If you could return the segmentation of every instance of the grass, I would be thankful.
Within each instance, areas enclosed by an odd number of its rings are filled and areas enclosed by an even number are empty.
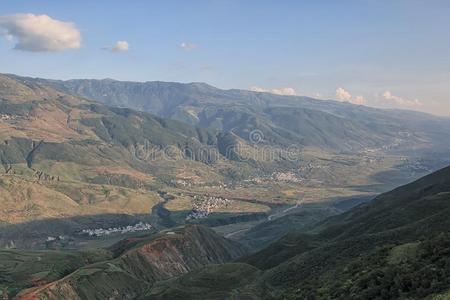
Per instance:
[[[80,182],[53,181],[49,182],[40,182],[28,180],[18,176],[4,176],[0,185],[0,198],[2,202],[2,209],[0,209],[0,220],[15,224],[39,219],[52,218],[65,218],[71,216],[79,216],[111,213],[130,214],[147,214],[155,204],[159,203],[161,200],[155,192],[137,189],[133,189],[111,185],[91,184]]]
[[[230,293],[230,286],[237,290],[250,281],[255,279],[260,274],[259,270],[246,264],[232,263],[223,265],[213,265],[205,267],[178,278],[158,283],[152,288],[152,291],[145,296],[153,299],[152,296],[165,297],[170,297],[170,299],[219,299],[232,299]],[[256,298],[250,297],[244,299],[254,299]]]
[[[392,248],[390,254],[388,258],[388,263],[391,264],[399,264],[407,262],[409,259],[414,258],[417,254],[419,243],[415,242],[416,243],[408,243],[401,245]]]
[[[92,250],[80,252],[70,251],[28,251],[6,250],[0,250],[0,290],[5,290],[12,296],[24,289],[36,285],[55,281],[69,274],[84,265],[106,260],[112,257],[108,251],[102,250]]]
[[[247,213],[256,212],[267,212],[271,209],[265,205],[243,201],[235,200],[230,200],[230,202],[227,206],[223,206],[219,207],[213,209],[214,212],[221,213],[230,213],[249,212]],[[168,202],[165,206],[168,210],[176,212],[183,211],[188,211],[192,210],[193,206],[193,198],[188,196],[176,196],[176,198]]]

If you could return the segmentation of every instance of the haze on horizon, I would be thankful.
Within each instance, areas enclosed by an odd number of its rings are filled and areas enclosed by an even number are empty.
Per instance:
[[[140,2],[112,1],[64,1],[3,1],[0,10],[0,72],[55,79],[88,78],[112,78],[120,80],[143,81],[155,80],[189,82],[205,82],[221,88],[236,88],[290,95],[303,95],[321,99],[331,99],[378,107],[410,109],[450,116],[450,61],[449,18],[450,2],[442,0],[356,1],[228,1],[224,0]]]

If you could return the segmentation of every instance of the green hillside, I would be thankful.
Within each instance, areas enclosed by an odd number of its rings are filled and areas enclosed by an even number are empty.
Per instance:
[[[256,268],[244,277],[253,279],[243,287],[241,283],[230,283],[220,294],[245,299],[245,295],[251,295],[255,299],[420,299],[430,296],[445,293],[449,288],[450,261],[448,254],[450,247],[449,221],[447,217],[450,209],[450,168],[446,168],[417,181],[380,196],[368,204],[363,204],[343,214],[332,217],[315,226],[309,233],[291,233],[261,251],[239,260]],[[184,275],[176,280],[174,285],[162,282],[148,294],[153,299],[167,299],[180,295],[178,286],[187,281],[193,284],[189,287],[183,284],[185,299],[195,299],[195,291],[199,289],[214,296],[214,288],[209,288],[206,279],[198,280],[198,274],[212,272],[219,283],[223,270],[207,266],[204,270]],[[248,267],[236,267],[236,274]]]
[[[428,116],[424,117],[426,125],[407,122],[406,117],[393,112],[381,119],[382,111],[350,106],[348,111],[357,110],[368,115],[365,119],[351,117],[336,103],[239,91],[223,91],[203,84],[139,83],[123,83],[115,81],[91,82],[92,88],[83,87],[88,81],[63,82],[20,77],[13,75],[0,75],[0,198],[2,205],[0,212],[0,246],[33,247],[43,243],[47,236],[73,235],[79,230],[102,225],[93,223],[91,218],[117,220],[117,225],[124,226],[122,216],[132,216],[131,223],[150,218],[149,213],[162,199],[158,192],[176,190],[176,201],[184,201],[182,194],[209,195],[240,199],[233,214],[261,212],[248,205],[256,200],[288,206],[295,201],[325,202],[334,197],[363,196],[382,191],[428,172],[445,163],[445,157],[421,155],[418,148],[433,146],[434,141],[445,141],[445,120]],[[153,107],[161,107],[161,111],[149,109],[160,116],[123,107],[110,107],[78,96],[89,90],[93,98],[95,90],[111,96],[111,102],[119,91],[130,102],[139,94]],[[197,119],[191,125],[162,117],[175,117],[168,112],[187,109]],[[181,225],[194,207],[190,204],[183,212],[176,212]],[[419,134],[399,139],[397,132],[404,127]],[[411,157],[405,148],[418,150]],[[383,181],[385,171],[390,175],[390,181]],[[65,224],[53,229],[45,224]],[[435,124],[432,135],[429,124]],[[31,233],[24,228],[35,228]]]
[[[210,229],[196,225],[128,238],[103,251],[86,253],[80,252],[54,252],[52,259],[44,252],[3,251],[4,264],[10,271],[2,272],[2,284],[13,294],[22,288],[36,286],[35,278],[45,279],[48,284],[21,291],[18,298],[59,299],[62,295],[84,299],[107,299],[114,296],[130,299],[197,299],[202,296],[211,299],[235,298],[240,299],[416,299],[445,297],[450,287],[450,263],[448,255],[450,248],[450,239],[448,215],[450,208],[450,166],[414,182],[379,196],[369,203],[362,204],[344,213],[330,217],[323,221],[306,221],[304,213],[297,213],[260,224],[249,231],[242,240],[256,248],[268,242],[260,238],[265,235],[277,236],[287,229],[291,232],[256,253],[248,254],[243,246],[219,236]],[[53,268],[44,274],[36,274],[34,268],[26,269],[11,266],[11,259],[22,261],[24,266],[37,259],[36,267],[46,270],[53,264],[64,269]],[[71,255],[82,255],[86,265],[59,264],[70,261]]]
[[[110,105],[126,107],[149,112],[162,117],[180,120],[187,123],[233,132],[244,139],[249,140],[249,133],[256,128],[263,133],[268,143],[281,144],[297,143],[306,146],[318,147],[334,151],[359,151],[366,148],[379,148],[392,143],[396,144],[400,142],[399,149],[404,151],[409,147],[431,149],[431,143],[434,151],[446,151],[449,145],[438,138],[445,136],[449,138],[450,120],[415,112],[376,109],[363,106],[331,101],[319,101],[314,98],[285,96],[241,90],[222,90],[204,83],[193,83],[185,84],[169,82],[131,82],[111,80],[77,80],[61,81],[25,78],[26,81],[38,82],[72,94],[78,95]]]
[[[155,235],[135,237],[121,242],[109,248],[116,258],[84,266],[58,281],[45,285],[37,286],[21,292],[18,296],[19,299],[37,298],[42,299],[61,299],[61,297],[68,297],[86,299],[109,299],[114,296],[123,299],[132,299],[144,294],[153,283],[179,275],[208,264],[215,264],[228,262],[244,254],[243,248],[236,243],[227,240],[219,236],[209,229],[198,225],[191,225],[184,228],[167,231]]]
[[[1,247],[13,244],[18,247],[43,244],[47,236],[72,235],[77,231],[92,226],[110,226],[114,218],[120,226],[134,224],[151,211],[152,207],[163,200],[158,196],[158,190],[177,178],[179,170],[189,164],[195,169],[208,171],[220,155],[216,150],[217,139],[214,131],[184,124],[178,121],[162,119],[146,113],[123,108],[112,108],[82,98],[69,95],[38,83],[20,80],[14,76],[0,75],[0,199],[2,206],[0,210],[0,243]],[[101,220],[109,219],[103,224],[96,224],[90,219],[82,216],[96,216]],[[215,178],[210,175],[211,181],[222,177],[218,173]],[[45,223],[61,225],[53,228]],[[208,155],[198,155],[201,149]],[[136,216],[128,219],[122,216]]]

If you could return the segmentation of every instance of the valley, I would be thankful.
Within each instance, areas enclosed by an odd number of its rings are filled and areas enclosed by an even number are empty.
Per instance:
[[[327,235],[342,217],[367,206],[381,194],[426,175],[450,164],[450,120],[416,112],[387,111],[344,103],[237,90],[221,90],[205,84],[186,84],[153,82],[139,83],[112,81],[57,81],[4,74],[0,76],[0,162],[0,289],[4,295],[21,299],[60,299],[64,295],[74,299],[173,299],[197,295],[189,289],[189,296],[184,293],[184,282],[190,282],[206,293],[211,292],[203,285],[206,278],[227,282],[226,286],[217,286],[217,298],[237,292],[257,300],[265,295],[289,297],[297,293],[294,286],[268,286],[291,271],[284,264],[308,264],[301,258],[294,262],[289,261],[301,253],[327,255],[328,247],[342,247],[347,241],[335,241],[333,234]],[[310,284],[321,284],[324,278],[314,279]]]
[[[448,162],[445,147],[441,155],[428,155],[427,148],[439,150],[450,121],[425,115],[421,122],[395,112],[381,116],[380,110],[322,101],[301,97],[283,97],[269,94],[232,90],[220,90],[207,85],[164,83],[135,83],[112,81],[55,81],[0,74],[1,87],[0,156],[3,167],[0,187],[3,206],[0,212],[0,220],[6,228],[17,227],[20,232],[30,224],[39,228],[39,233],[25,233],[30,239],[15,240],[7,233],[0,235],[0,245],[40,245],[50,236],[68,235],[73,237],[75,232],[97,228],[91,220],[97,216],[119,221],[109,227],[133,226],[139,222],[150,222],[154,208],[163,215],[170,212],[172,218],[165,225],[184,224],[191,221],[236,227],[237,220],[248,222],[261,221],[297,204],[320,203],[326,206],[350,198],[369,198],[442,167]],[[168,114],[170,105],[176,104],[178,108],[197,112],[199,120],[215,110],[208,120],[220,120],[232,111],[242,113],[241,120],[234,117],[233,125],[214,125],[195,122],[188,125],[180,122],[183,118]],[[357,148],[345,144],[356,142],[355,129],[345,129],[349,108],[367,116],[353,125],[366,135],[366,142],[360,142]],[[109,103],[130,108],[109,107],[83,98],[87,96],[95,100],[107,101],[93,91],[102,91],[109,95],[120,90],[127,97],[120,103]],[[308,127],[290,127],[278,121],[278,114],[286,114],[285,108],[300,113],[294,117],[308,123]],[[325,126],[341,126],[348,138],[333,135]],[[377,132],[364,125],[368,120],[382,124]],[[133,102],[146,98],[149,105],[146,109]],[[207,203],[215,198],[228,201],[226,205]],[[48,230],[46,222],[64,224]],[[161,115],[157,116],[130,109],[137,108]],[[439,124],[441,135],[437,139],[434,124]],[[170,194],[171,200],[164,200],[160,193]],[[153,109],[162,103],[167,107],[162,110]],[[87,86],[100,86],[87,93]],[[325,127],[312,129],[312,123]],[[170,116],[179,120],[160,119]],[[326,117],[320,121],[309,119]],[[392,128],[399,131],[398,135],[393,133]],[[199,109],[191,110],[195,104]]]
[[[448,274],[450,270],[447,253],[449,248],[448,225],[450,169],[445,168],[424,178],[381,195],[342,214],[327,213],[323,206],[316,206],[260,223],[232,241],[201,225],[188,225],[124,238],[108,247],[78,251],[56,250],[37,251],[1,250],[0,256],[2,291],[15,295],[17,299],[58,299],[68,296],[75,299],[196,299],[203,297],[210,299],[223,299],[231,296],[240,299],[299,299],[310,296],[319,299],[350,297],[407,297],[414,294],[427,299],[444,299],[448,293]],[[318,211],[329,215],[318,219]]]
[[[261,1],[257,0],[135,1],[0,1],[0,300],[450,300],[450,0]]]

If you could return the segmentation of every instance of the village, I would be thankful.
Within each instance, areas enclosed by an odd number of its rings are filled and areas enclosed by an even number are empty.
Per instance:
[[[87,235],[91,237],[99,237],[108,235],[116,233],[121,234],[136,232],[145,231],[151,230],[153,228],[150,224],[141,222],[138,223],[134,225],[130,225],[123,227],[113,227],[105,229],[106,228],[88,229],[84,229],[78,234],[83,235]]]
[[[225,198],[213,196],[200,196],[194,195],[193,207],[191,212],[186,218],[186,220],[200,219],[206,217],[212,213],[214,209],[221,207],[226,207],[231,204],[231,200]]]

